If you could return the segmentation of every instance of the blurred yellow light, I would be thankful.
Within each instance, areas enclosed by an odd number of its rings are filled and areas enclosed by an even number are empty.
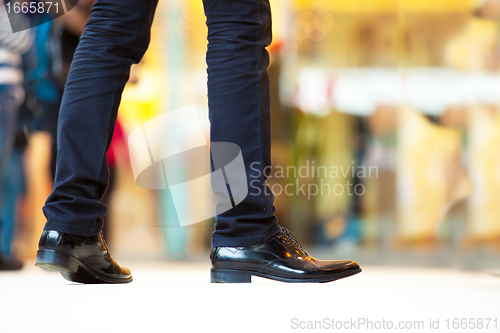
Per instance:
[[[351,0],[347,1],[343,0],[294,0],[295,5],[300,9],[311,8],[319,8],[341,13],[386,13],[409,12],[431,13],[448,12],[467,12],[472,10],[479,2],[479,0]]]

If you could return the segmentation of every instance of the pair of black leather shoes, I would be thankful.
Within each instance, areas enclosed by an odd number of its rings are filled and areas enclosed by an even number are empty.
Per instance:
[[[328,282],[354,275],[361,272],[359,265],[353,261],[343,260],[322,261],[309,256],[288,230],[282,227],[280,232],[264,243],[255,245],[240,247],[219,247],[213,249],[210,257],[212,265],[211,274],[211,283],[250,283],[252,275],[284,282]],[[133,280],[129,269],[119,265],[113,260],[103,239],[100,234],[90,237],[81,237],[55,231],[45,230],[41,237],[37,254],[36,265],[50,271],[59,271],[67,280],[82,283],[127,283]]]

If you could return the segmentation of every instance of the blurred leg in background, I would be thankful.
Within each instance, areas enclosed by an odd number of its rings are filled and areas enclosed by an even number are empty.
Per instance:
[[[0,270],[16,270],[22,268],[22,263],[11,257],[11,249],[16,217],[15,210],[17,200],[23,189],[23,171],[21,159],[22,150],[14,149],[14,143],[18,113],[19,100],[18,95],[19,91],[18,87],[11,85],[0,85]]]
[[[23,76],[21,55],[28,50],[31,44],[31,37],[28,29],[12,34],[11,25],[21,27],[29,28],[28,18],[21,13],[7,17],[4,7],[0,10],[0,129],[0,270],[12,270],[21,268],[23,263],[11,258],[11,248],[15,219],[15,205],[22,188],[22,168],[20,164],[21,152],[17,151],[12,155],[19,111],[19,107],[24,97],[22,86]],[[4,6],[3,1],[0,6]]]

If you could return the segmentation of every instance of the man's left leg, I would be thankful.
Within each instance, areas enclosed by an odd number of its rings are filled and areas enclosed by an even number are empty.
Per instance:
[[[290,232],[278,225],[274,205],[274,196],[266,184],[266,170],[270,164],[270,128],[269,81],[267,73],[270,58],[265,48],[271,43],[271,12],[268,0],[203,0],[208,28],[208,48],[207,53],[209,114],[211,125],[211,142],[228,142],[240,146],[247,175],[232,175],[239,178],[246,176],[249,192],[245,199],[231,209],[217,215],[216,229],[212,237],[213,250],[211,256],[212,267],[211,282],[250,282],[253,275],[288,282],[328,282],[356,274],[361,271],[358,264],[349,260],[334,260],[324,261],[313,258],[307,254]],[[221,193],[216,212],[225,210],[218,207],[232,207],[231,199]]]

